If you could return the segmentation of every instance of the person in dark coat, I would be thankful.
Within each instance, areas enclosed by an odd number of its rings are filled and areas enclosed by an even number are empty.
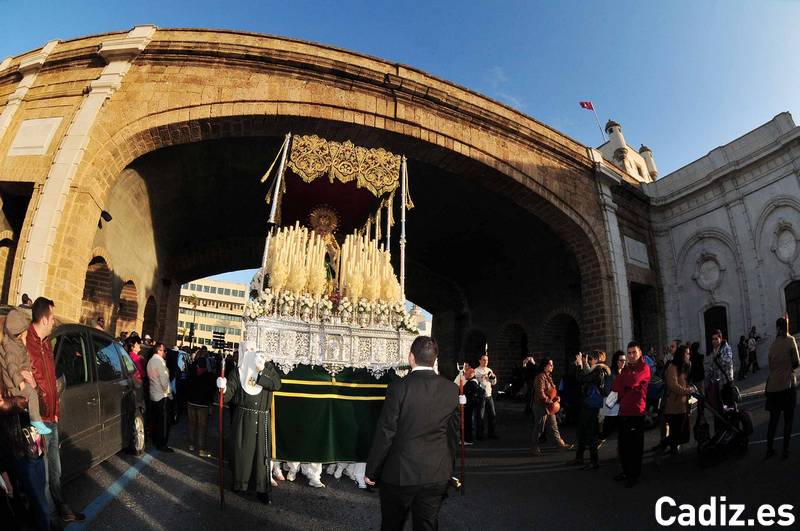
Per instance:
[[[409,512],[412,512],[413,529],[437,529],[439,510],[452,474],[459,437],[458,387],[434,372],[433,367],[439,352],[434,340],[427,336],[418,336],[412,344],[408,359],[412,370],[407,376],[389,386],[367,461],[365,481],[368,485],[380,484],[381,530],[402,530]]]
[[[599,363],[600,351],[594,351],[589,353],[584,361],[581,354],[577,355],[575,359],[577,381],[581,384],[581,394],[578,430],[578,442],[575,459],[566,464],[571,465],[583,465],[583,455],[588,446],[591,462],[582,468],[586,470],[591,470],[599,468],[598,450],[599,412],[603,404],[603,392],[605,378],[610,375],[610,370],[605,364]]]
[[[232,459],[233,491],[240,492],[248,489],[251,476],[255,475],[255,485],[258,499],[265,504],[270,504],[271,477],[270,472],[270,444],[269,429],[272,392],[281,388],[281,379],[272,362],[266,362],[266,353],[246,350],[240,357],[238,370],[232,370],[226,378],[217,378],[217,387],[224,390],[224,402],[236,404],[231,434],[233,451]],[[248,345],[242,343],[243,348],[248,349]]]
[[[207,450],[206,441],[208,428],[209,408],[216,390],[215,383],[215,375],[207,369],[207,358],[203,355],[199,355],[189,365],[187,371],[186,397],[187,403],[188,432],[189,440],[189,452],[197,449],[199,457],[209,457],[212,455]]]

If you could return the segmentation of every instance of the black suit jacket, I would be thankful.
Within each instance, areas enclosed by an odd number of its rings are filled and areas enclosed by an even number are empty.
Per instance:
[[[421,485],[447,481],[451,477],[459,438],[458,387],[452,382],[429,370],[417,370],[389,386],[369,455],[365,474],[369,479],[395,485]]]

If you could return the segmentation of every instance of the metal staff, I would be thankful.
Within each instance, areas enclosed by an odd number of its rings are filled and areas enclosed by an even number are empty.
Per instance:
[[[406,245],[406,214],[408,187],[407,182],[408,178],[406,157],[403,155],[401,163],[401,222],[400,247],[400,277],[401,299],[405,303],[405,265]]]
[[[465,425],[464,419],[465,407],[462,401],[464,394],[464,374],[465,364],[457,364],[457,368],[459,369],[459,397],[460,419],[460,479],[461,485],[460,492],[463,497],[464,494],[464,480],[465,458],[465,443],[464,439]]]
[[[287,156],[291,139],[291,133],[287,133],[281,149],[282,151],[279,165],[274,186],[272,201],[270,207],[270,212],[268,222],[268,229],[262,261],[262,272],[266,271],[267,260],[272,232],[273,225],[274,227],[278,201],[280,197],[280,191],[285,170]]]
[[[219,417],[218,428],[219,432],[218,463],[218,475],[220,502],[220,509],[224,511],[224,451],[223,416],[224,390],[219,388]],[[220,378],[225,378],[225,357],[223,352],[221,364]]]

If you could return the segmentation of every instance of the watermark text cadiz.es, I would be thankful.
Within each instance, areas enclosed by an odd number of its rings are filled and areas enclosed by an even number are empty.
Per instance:
[[[793,506],[789,504],[783,504],[777,507],[767,504],[758,507],[754,518],[746,514],[746,506],[742,504],[727,503],[725,496],[716,497],[712,496],[708,503],[696,507],[690,504],[678,504],[675,499],[669,496],[662,496],[655,503],[655,518],[659,525],[666,526],[671,526],[676,524],[680,526],[730,526],[734,527],[771,526],[775,525],[784,527],[794,525],[796,520]]]

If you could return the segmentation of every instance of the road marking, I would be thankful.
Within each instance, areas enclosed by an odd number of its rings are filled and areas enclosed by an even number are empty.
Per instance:
[[[128,468],[120,477],[120,478],[106,488],[104,492],[97,497],[88,505],[84,508],[83,512],[86,517],[85,521],[78,523],[73,523],[66,526],[65,529],[71,531],[84,530],[105,508],[130,482],[138,476],[141,470],[151,462],[154,458],[152,454],[147,453],[133,465]]]
[[[766,438],[765,440],[754,441],[750,442],[750,445],[763,444],[767,442]],[[800,436],[800,432],[797,432],[790,435],[790,439],[795,437]],[[782,440],[785,437],[781,436],[779,436],[774,439],[776,441]]]

